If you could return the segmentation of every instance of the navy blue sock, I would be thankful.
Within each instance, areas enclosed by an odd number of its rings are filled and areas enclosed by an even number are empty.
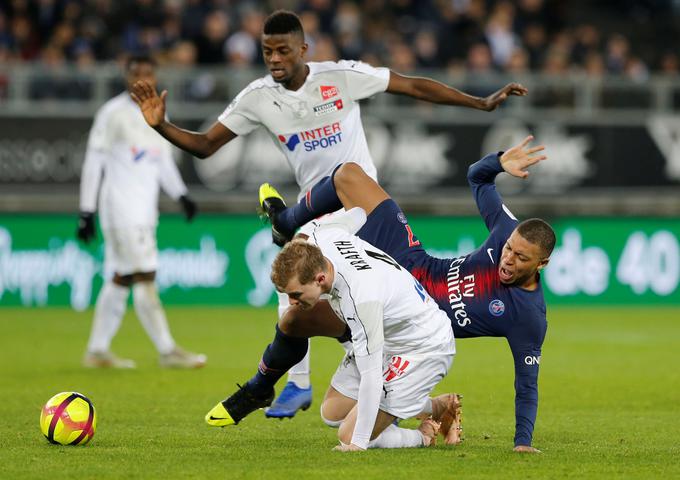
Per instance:
[[[281,331],[277,324],[275,337],[272,343],[268,345],[264,352],[258,368],[258,372],[246,383],[245,387],[249,389],[253,395],[260,397],[268,395],[271,390],[279,379],[292,367],[301,361],[307,353],[308,347],[308,339],[288,336]]]
[[[331,213],[342,208],[343,206],[336,192],[333,180],[335,172],[335,170],[332,175],[324,178],[311,188],[300,202],[279,213],[276,219],[276,223],[285,229],[293,231],[307,223],[325,214]]]

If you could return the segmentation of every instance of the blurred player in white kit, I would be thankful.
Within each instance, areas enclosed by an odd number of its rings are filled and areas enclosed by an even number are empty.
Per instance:
[[[280,10],[271,14],[265,21],[261,43],[264,60],[270,74],[252,82],[238,94],[207,132],[193,132],[181,129],[166,120],[165,113],[166,90],[159,95],[153,85],[143,81],[137,82],[132,89],[132,95],[150,126],[175,145],[199,158],[207,157],[238,136],[248,134],[262,125],[284,155],[293,170],[300,189],[299,199],[308,194],[313,185],[331,174],[337,166],[349,161],[359,164],[370,177],[376,179],[376,169],[371,158],[361,120],[359,101],[382,92],[403,95],[438,104],[462,106],[487,111],[495,110],[510,95],[524,96],[528,91],[522,86],[513,82],[485,98],[474,97],[432,79],[404,76],[385,68],[375,68],[359,61],[343,60],[336,62],[306,62],[305,55],[307,50],[302,25],[297,15],[291,11]],[[309,359],[307,355],[289,374],[289,381],[278,399],[266,413],[271,417],[293,417],[298,409],[309,408],[312,397],[309,375]],[[279,316],[284,314],[289,305],[285,296],[279,295]],[[275,384],[276,368],[269,368],[267,372]],[[283,246],[283,237],[277,239],[275,231],[274,242]],[[264,398],[263,406],[272,402]],[[277,329],[277,336],[285,334]]]
[[[89,137],[80,186],[80,214],[77,237],[88,244],[95,236],[94,215],[99,204],[99,213],[105,244],[105,272],[113,271],[113,278],[106,278],[97,299],[94,320],[83,363],[87,367],[135,368],[135,361],[116,356],[110,349],[111,342],[120,327],[131,288],[136,314],[159,353],[159,362],[162,367],[177,368],[197,368],[206,364],[206,355],[187,352],[179,347],[171,335],[155,282],[158,259],[156,240],[156,228],[158,220],[158,195],[160,186],[172,198],[180,202],[186,218],[189,222],[196,213],[196,205],[187,195],[187,189],[172,158],[171,145],[146,124],[143,117],[126,91],[106,102],[97,112]],[[128,91],[134,82],[142,79],[155,85],[155,63],[149,56],[133,56],[126,63],[126,82]]]

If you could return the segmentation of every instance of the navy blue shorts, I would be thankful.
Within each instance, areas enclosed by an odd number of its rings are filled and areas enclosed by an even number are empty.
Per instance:
[[[412,232],[406,217],[397,204],[390,198],[380,203],[368,216],[366,223],[357,233],[358,237],[382,250],[390,256],[409,271],[425,262],[428,256],[421,244]]]

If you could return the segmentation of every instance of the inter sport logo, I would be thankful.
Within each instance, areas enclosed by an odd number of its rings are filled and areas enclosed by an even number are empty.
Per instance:
[[[281,142],[285,144],[289,151],[294,151],[295,147],[300,143],[300,139],[297,133],[292,135],[290,135],[288,139],[283,135],[279,135],[278,137]]]
[[[289,135],[278,135],[278,139],[286,146],[289,151],[293,152],[298,144],[302,142],[305,151],[310,152],[320,148],[325,149],[342,142],[342,131],[340,122],[337,122],[318,128],[302,131],[298,133]]]
[[[135,147],[131,147],[131,151],[133,156],[133,160],[136,162],[140,161],[145,154],[146,154],[146,150],[142,149],[138,149]]]

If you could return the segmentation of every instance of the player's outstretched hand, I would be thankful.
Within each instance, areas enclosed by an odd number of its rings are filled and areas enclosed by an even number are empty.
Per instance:
[[[182,195],[179,199],[180,204],[187,222],[191,222],[198,210],[197,204],[190,198],[186,195]]]
[[[501,167],[508,173],[516,177],[525,178],[529,175],[527,168],[548,158],[545,154],[539,154],[545,149],[545,145],[527,148],[527,145],[535,138],[530,134],[519,144],[504,152],[500,159]]]
[[[538,454],[542,453],[541,451],[531,446],[519,445],[513,448],[514,453],[515,452],[522,453],[529,453]]]
[[[160,125],[165,119],[165,100],[167,96],[167,90],[163,90],[159,97],[156,90],[147,82],[143,80],[139,80],[133,84],[130,94],[131,97],[140,108],[147,123],[154,128]]]
[[[79,212],[79,218],[78,225],[76,234],[77,238],[85,243],[89,243],[91,241],[95,238],[95,230],[94,213],[90,212]]]
[[[363,451],[365,450],[353,444],[346,444],[340,443],[340,444],[336,446],[331,450],[333,451],[346,452]]]
[[[513,82],[504,86],[504,87],[495,92],[482,100],[482,109],[486,111],[493,111],[506,100],[508,96],[526,96],[528,93],[528,89],[521,84]]]

